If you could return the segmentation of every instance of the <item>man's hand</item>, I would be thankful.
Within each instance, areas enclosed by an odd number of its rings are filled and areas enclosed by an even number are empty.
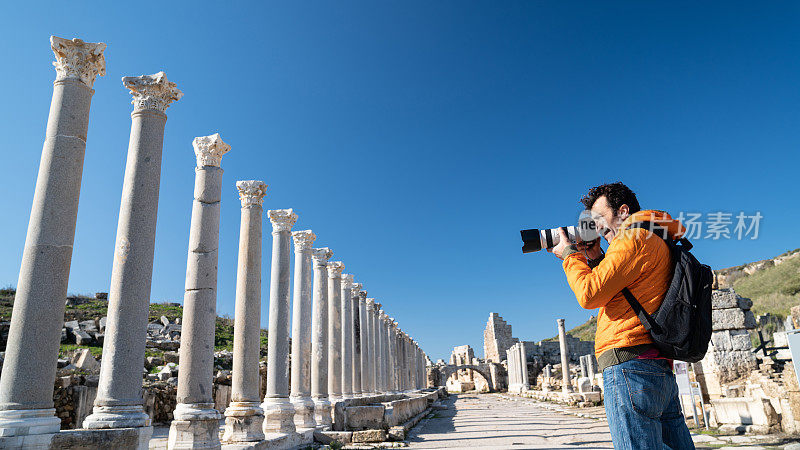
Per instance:
[[[587,241],[577,243],[577,249],[583,253],[586,256],[587,260],[596,260],[602,256],[603,254],[600,244],[600,237],[592,241],[585,242]]]
[[[558,228],[559,236],[559,243],[554,247],[550,249],[547,249],[547,251],[552,253],[558,258],[563,260],[564,258],[563,254],[565,249],[571,245],[575,244],[570,243],[569,239],[563,228]]]

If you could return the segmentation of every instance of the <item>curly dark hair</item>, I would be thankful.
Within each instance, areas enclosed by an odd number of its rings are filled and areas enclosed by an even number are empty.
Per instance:
[[[618,210],[623,204],[627,204],[631,214],[640,211],[640,205],[634,192],[620,181],[612,183],[604,184],[590,188],[586,195],[581,198],[581,202],[587,210],[590,210],[598,198],[605,196],[609,204],[615,215]]]

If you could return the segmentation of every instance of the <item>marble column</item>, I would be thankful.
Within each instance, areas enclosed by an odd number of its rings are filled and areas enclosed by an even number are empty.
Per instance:
[[[580,369],[581,377],[587,377],[587,369],[585,360],[587,355],[583,355],[579,357]]]
[[[290,291],[291,287],[290,272],[290,232],[297,219],[297,215],[290,209],[268,210],[268,216],[273,227],[272,236],[273,237],[270,286],[268,354],[266,392],[262,406],[265,417],[263,429],[266,434],[273,434],[267,438],[280,434],[294,433],[296,429],[294,422],[294,408],[289,399],[289,381],[288,376]]]
[[[236,183],[241,205],[241,216],[235,304],[233,363],[230,403],[225,411],[226,420],[223,441],[228,443],[256,442],[264,439],[263,427],[264,415],[260,403],[259,380],[261,296],[262,236],[263,198],[266,194],[266,185],[260,180],[243,180]]]
[[[328,391],[331,402],[336,402],[342,400],[342,357],[341,353],[342,347],[341,340],[342,336],[341,309],[341,279],[344,268],[344,264],[339,261],[328,262],[328,335],[329,339],[328,346]]]
[[[97,75],[105,76],[104,43],[86,43],[79,39],[69,40],[51,36],[50,44],[55,56],[56,79],[53,84],[53,93],[20,270],[0,383],[0,437],[48,434],[58,432],[62,421],[54,414],[53,391],[67,291],[76,224],[91,101],[94,91],[92,87]]]
[[[565,393],[569,393],[574,392],[570,382],[569,363],[569,357],[568,346],[566,338],[565,323],[565,319],[557,319],[559,341],[560,345],[560,350],[562,374],[562,391]]]
[[[392,393],[398,392],[395,373],[395,364],[396,350],[393,337],[394,335],[394,319],[387,316],[385,319],[385,328],[386,332],[385,337],[387,344],[388,353],[387,358],[388,363],[387,370],[388,391]]]
[[[109,428],[150,427],[150,419],[143,409],[142,388],[142,375],[145,352],[145,335],[148,321],[161,168],[162,149],[167,107],[183,95],[174,82],[169,82],[163,71],[156,74],[122,78],[123,84],[132,92],[134,109],[122,194],[109,294],[108,311],[100,377],[93,413],[83,421],[86,428]]]
[[[353,397],[352,383],[353,367],[353,323],[352,298],[353,274],[342,274],[340,298],[341,304],[341,328],[342,332],[341,343],[342,373],[341,379],[342,383],[341,391],[343,399],[348,399]]]
[[[530,387],[528,372],[527,367],[527,357],[525,349],[524,343],[520,342],[518,345],[519,359],[520,363],[521,381],[523,389],[529,389]]]
[[[372,394],[380,394],[381,392],[377,375],[378,355],[380,350],[378,341],[377,340],[377,321],[376,316],[380,306],[374,299],[368,299],[367,308],[369,327],[369,340],[370,344],[369,365],[369,370],[370,386]]]
[[[389,354],[387,336],[386,321],[388,317],[385,312],[386,311],[380,310],[378,317],[378,323],[379,339],[381,343],[380,368],[381,387],[383,393],[388,393],[391,389],[389,384],[388,359]]]
[[[361,354],[362,348],[361,341],[360,316],[360,299],[362,283],[354,283],[351,292],[351,305],[353,318],[352,322],[353,332],[353,354],[352,391],[354,397],[361,397],[363,393],[362,389],[361,370]]]
[[[543,379],[542,380],[542,391],[549,392],[551,387],[550,383],[550,379],[552,375],[552,369],[550,364],[547,364],[543,369],[542,375]]]
[[[380,318],[383,312],[380,308],[381,305],[376,303],[376,310],[374,316],[374,333],[376,345],[375,370],[376,392],[383,395],[385,392],[383,374],[383,356],[384,352],[381,329],[381,320]]]
[[[193,146],[196,157],[194,196],[190,229],[182,324],[182,341],[192,345],[182,345],[179,350],[179,367],[177,394],[177,405],[174,411],[174,418],[170,425],[168,448],[218,448],[220,444],[218,433],[219,421],[223,416],[214,408],[213,390],[214,350],[216,315],[217,272],[222,171],[220,167],[222,156],[231,149],[218,134],[194,138]]]
[[[296,428],[315,428],[316,424],[314,414],[315,406],[311,396],[312,311],[313,283],[312,246],[316,237],[311,230],[293,232],[295,251],[294,286],[293,293],[292,330],[291,379],[291,393],[290,398],[295,410],[294,420]]]
[[[333,253],[328,247],[312,249],[312,258],[314,266],[313,283],[312,332],[311,394],[314,403],[315,421],[318,427],[329,430],[332,422],[331,409],[331,404],[328,398],[328,267],[328,260],[332,257]]]
[[[595,368],[593,358],[595,357],[591,354],[589,354],[585,356],[586,361],[587,375],[594,384]]]
[[[371,350],[369,338],[369,322],[367,308],[367,291],[361,290],[359,297],[359,328],[361,352],[361,390],[363,397],[372,393],[369,381],[369,370],[370,350]]]

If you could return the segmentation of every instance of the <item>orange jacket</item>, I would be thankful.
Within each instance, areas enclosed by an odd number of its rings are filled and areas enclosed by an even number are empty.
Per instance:
[[[676,238],[685,233],[685,228],[665,212],[652,210],[644,210],[633,214],[622,223],[616,236],[610,244],[603,260],[593,269],[588,266],[585,256],[579,252],[568,255],[562,263],[569,284],[581,306],[586,309],[599,308],[595,341],[595,353],[597,357],[609,349],[652,343],[652,339],[620,291],[626,286],[649,314],[655,312],[661,304],[671,278],[671,267],[669,250],[661,238],[644,229],[638,228],[628,228],[631,223],[642,221],[652,221],[665,228],[671,237]]]

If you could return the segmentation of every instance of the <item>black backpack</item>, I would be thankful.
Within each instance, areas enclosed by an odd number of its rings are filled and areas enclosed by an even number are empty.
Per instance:
[[[632,293],[625,287],[621,291],[645,328],[650,334],[662,357],[694,363],[700,361],[707,351],[712,331],[711,305],[713,274],[709,266],[700,263],[689,251],[693,245],[686,239],[673,240],[667,233],[666,229],[648,221],[631,223],[630,228],[645,228],[664,240],[670,251],[673,276],[662,303],[652,315],[647,313]]]

